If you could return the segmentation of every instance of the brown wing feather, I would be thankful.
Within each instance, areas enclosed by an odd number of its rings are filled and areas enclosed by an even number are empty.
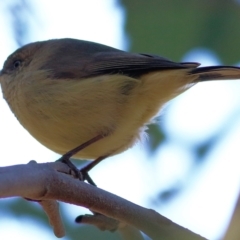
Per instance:
[[[195,68],[200,64],[196,63],[177,63],[156,55],[144,54],[137,54],[125,52],[120,50],[96,43],[71,39],[65,39],[64,44],[58,46],[61,42],[61,40],[53,41],[52,48],[56,49],[54,53],[50,56],[48,60],[42,67],[42,69],[48,69],[52,78],[76,78],[78,79],[91,77],[106,74],[120,74],[134,77],[138,77],[146,73],[153,71],[171,69],[191,68]]]
[[[240,79],[240,69],[239,67],[227,66],[213,66],[211,67],[202,67],[194,69],[190,71],[191,74],[198,75],[198,77],[196,81],[202,81],[217,80],[236,79]]]

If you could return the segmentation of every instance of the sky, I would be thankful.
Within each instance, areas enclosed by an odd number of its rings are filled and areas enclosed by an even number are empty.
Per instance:
[[[238,145],[240,141],[240,115],[237,110],[240,106],[240,81],[218,81],[198,84],[169,103],[161,113],[160,120],[165,132],[171,137],[151,157],[155,160],[149,161],[149,155],[143,143],[138,144],[131,149],[119,155],[110,158],[92,170],[90,174],[99,187],[104,189],[145,207],[151,207],[172,220],[185,227],[210,239],[218,239],[225,229],[238,194],[240,179],[240,169],[239,165],[240,153]],[[26,11],[26,15],[31,19],[29,42],[57,38],[69,37],[93,41],[126,50],[131,43],[129,36],[124,32],[125,12],[114,0],[98,0],[78,1],[74,0],[62,1],[36,0],[31,2],[34,15]],[[47,149],[30,136],[26,130],[22,128],[9,109],[6,102],[0,97],[0,136],[2,161],[1,166],[25,163],[32,159],[40,162],[55,161],[59,156]],[[220,129],[225,123],[231,126],[206,157],[210,159],[200,166],[199,171],[192,172],[191,183],[171,201],[163,206],[154,205],[156,192],[162,187],[172,186],[176,183],[184,185],[187,181],[185,177],[192,169],[194,154],[188,147],[198,142],[203,142]],[[0,239],[18,238],[23,239],[54,239],[53,235],[43,231],[36,224],[29,229],[30,220],[18,222],[18,219],[0,217]],[[2,65],[7,56],[17,48],[11,30],[11,22],[6,10],[7,3],[15,4],[16,0],[0,2],[0,27],[2,34],[0,41],[0,65]],[[197,48],[189,51],[183,58],[184,61],[197,61],[207,65],[216,65],[222,63],[216,54],[206,49]],[[66,205],[65,210],[69,212],[70,220],[74,220],[78,206]],[[41,236],[35,233],[41,230]],[[9,227],[16,230],[9,232]],[[25,227],[29,231],[24,231]]]

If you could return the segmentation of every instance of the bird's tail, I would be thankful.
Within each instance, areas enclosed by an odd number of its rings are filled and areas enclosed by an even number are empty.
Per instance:
[[[225,66],[213,66],[209,67],[201,67],[193,69],[190,72],[190,74],[197,75],[196,82],[206,81],[213,80],[223,80],[240,79],[240,69],[239,67]]]

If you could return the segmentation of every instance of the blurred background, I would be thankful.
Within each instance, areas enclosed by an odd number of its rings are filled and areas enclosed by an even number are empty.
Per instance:
[[[99,187],[104,189],[145,207],[152,208],[173,221],[209,239],[221,239],[230,220],[240,187],[240,81],[217,81],[198,84],[166,105],[155,122],[148,129],[148,140],[135,146],[122,154],[109,158],[92,170],[90,174]],[[205,65],[238,65],[240,61],[240,0],[161,0],[157,1],[131,0],[70,0],[66,1],[48,0],[0,0],[0,66],[8,55],[21,46],[30,42],[55,38],[70,37],[98,42],[127,51],[158,54],[175,61],[195,61]],[[38,204],[18,198],[0,200],[0,239],[22,239],[26,240],[55,239],[46,217]],[[44,147],[31,137],[19,124],[1,96],[0,101],[0,122],[1,166],[26,163],[33,159],[39,162],[55,161],[59,156]],[[61,211],[67,231],[66,240],[79,239],[103,239],[116,240],[121,238],[118,233],[102,232],[92,226],[78,225],[73,221],[77,215],[88,213],[84,208],[61,203]]]

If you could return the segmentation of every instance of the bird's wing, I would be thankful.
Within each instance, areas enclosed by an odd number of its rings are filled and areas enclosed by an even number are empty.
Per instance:
[[[152,71],[170,69],[190,68],[193,69],[200,65],[197,63],[177,63],[156,55],[130,53],[99,44],[82,41],[67,39],[61,47],[57,47],[58,41],[52,41],[52,48],[56,47],[56,50],[42,66],[43,69],[48,69],[52,78],[64,79],[69,78],[81,79],[106,74],[120,74],[134,77],[138,77],[144,74]]]
[[[137,54],[121,52],[106,52],[108,53],[102,52],[104,53],[98,53],[94,55],[89,63],[85,65],[86,74],[94,76],[94,75],[109,74],[121,74],[133,77],[138,77],[144,74],[152,71],[161,70],[172,69],[191,68],[195,68],[200,65],[197,63],[179,63],[173,62],[165,58],[159,56],[153,55],[141,54]]]

